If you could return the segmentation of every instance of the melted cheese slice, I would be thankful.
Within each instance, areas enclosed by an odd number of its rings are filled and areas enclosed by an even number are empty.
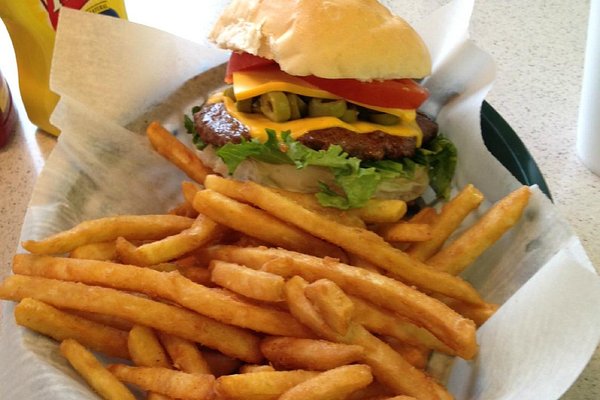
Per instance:
[[[290,131],[291,136],[295,139],[310,131],[334,127],[341,127],[357,133],[364,133],[376,131],[382,131],[391,135],[411,137],[415,136],[417,140],[417,148],[421,145],[422,136],[421,131],[415,120],[409,122],[401,121],[398,125],[385,126],[364,121],[359,121],[349,124],[335,117],[316,117],[306,118],[282,122],[273,122],[262,114],[246,113],[237,111],[235,104],[229,97],[223,96],[222,99],[228,112],[243,124],[248,127],[251,136],[263,142],[267,140],[267,136],[266,129],[272,129],[279,135],[281,132]]]
[[[310,97],[329,99],[338,99],[342,98],[327,91],[320,89],[297,77],[288,74],[276,69],[259,69],[257,70],[243,71],[233,73],[233,86],[236,99],[242,100],[258,96],[265,93],[273,91],[282,91]],[[404,121],[413,121],[416,117],[416,111],[411,109],[389,108],[374,106],[356,102],[351,103],[377,111],[390,114],[397,116]]]
[[[283,131],[290,131],[293,138],[297,138],[310,131],[334,127],[341,127],[357,133],[364,133],[378,131],[397,136],[416,137],[417,147],[421,147],[422,133],[416,121],[416,110],[410,110],[395,108],[388,108],[372,106],[354,102],[352,103],[374,110],[398,116],[401,120],[398,124],[390,126],[376,124],[364,121],[359,121],[352,123],[347,123],[335,117],[311,117],[279,123],[272,121],[260,114],[254,114],[239,112],[230,98],[223,96],[219,99],[211,98],[211,102],[223,100],[229,113],[249,128],[251,136],[265,142],[268,138],[265,129],[272,129],[279,133]],[[271,91],[280,91],[292,93],[304,96],[331,99],[337,99],[341,97],[315,87],[299,78],[274,69],[254,70],[237,72],[233,73],[233,88],[236,99],[241,100],[252,98]]]

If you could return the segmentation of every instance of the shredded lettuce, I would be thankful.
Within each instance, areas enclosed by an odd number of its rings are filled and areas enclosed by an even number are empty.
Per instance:
[[[316,195],[321,205],[343,209],[363,207],[383,183],[391,187],[390,182],[411,180],[419,168],[427,167],[433,188],[439,196],[444,197],[450,193],[450,184],[456,163],[456,150],[449,140],[440,136],[430,143],[426,149],[419,149],[414,160],[408,159],[365,162],[355,157],[350,157],[339,145],[332,145],[326,150],[314,150],[293,139],[289,132],[282,132],[279,140],[275,131],[267,129],[268,140],[263,143],[255,139],[243,141],[238,144],[228,143],[217,150],[217,154],[227,166],[229,172],[233,174],[242,161],[249,158],[273,164],[291,164],[300,169],[310,166],[327,167],[334,177],[334,185],[330,186],[322,182],[318,183],[321,191]]]

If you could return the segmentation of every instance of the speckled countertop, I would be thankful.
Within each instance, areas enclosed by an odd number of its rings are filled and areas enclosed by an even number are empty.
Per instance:
[[[471,37],[481,47],[493,55],[498,67],[496,83],[487,97],[488,102],[499,112],[518,134],[536,161],[547,182],[556,205],[573,227],[596,268],[600,268],[600,239],[596,236],[600,226],[600,178],[585,168],[575,153],[575,142],[589,5],[589,1],[568,2],[557,0],[503,1],[476,1],[471,24]],[[17,72],[9,38],[0,26],[0,68],[7,77],[20,115],[20,125],[15,135],[5,148],[0,149],[0,278],[8,274],[10,262],[16,248],[22,222],[35,180],[55,144],[55,138],[37,130],[26,118],[17,89]],[[169,9],[158,8],[157,3],[127,0],[130,20],[150,24],[190,38],[198,37],[198,14],[207,21],[222,7],[222,0],[206,0],[202,2],[179,0],[171,2]],[[600,351],[597,352],[576,383],[562,398],[568,400],[600,399]],[[427,0],[419,3],[418,8],[424,13],[434,9],[445,1]],[[203,7],[204,13],[184,12],[191,6],[196,8]]]

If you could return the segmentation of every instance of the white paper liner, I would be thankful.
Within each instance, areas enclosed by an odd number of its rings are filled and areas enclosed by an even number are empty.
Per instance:
[[[205,98],[208,92],[222,84],[223,67],[214,68],[226,60],[227,53],[146,27],[111,18],[62,9],[52,74],[52,89],[63,96],[51,120],[63,131],[36,185],[22,231],[22,239],[41,238],[86,219],[115,214],[162,212],[178,202],[183,175],[151,150],[142,132],[150,120],[160,119],[184,141],[189,140],[182,127],[182,115]],[[449,375],[449,387],[458,399],[555,399],[566,391],[590,358],[600,338],[600,314],[595,312],[600,299],[600,282],[576,237],[549,201],[536,187],[522,221],[481,257],[465,274],[488,301],[505,303],[498,313],[479,330],[480,354],[473,362],[456,361]],[[479,107],[493,81],[495,68],[491,57],[468,40],[468,25],[473,3],[468,0],[455,0],[416,25],[432,52],[434,72],[426,82],[433,97],[425,109],[437,113],[442,131],[454,141],[460,151],[456,187],[473,182],[488,198],[479,215],[492,203],[520,185],[485,148],[480,134]],[[0,332],[0,398],[29,399],[97,399],[58,355],[56,343],[15,325],[12,314],[13,304],[4,302]]]

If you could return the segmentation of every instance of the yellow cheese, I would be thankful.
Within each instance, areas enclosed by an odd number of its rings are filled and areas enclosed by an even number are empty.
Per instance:
[[[311,85],[299,78],[288,74],[276,69],[258,69],[233,73],[233,83],[234,93],[237,100],[242,100],[258,96],[265,93],[273,91],[283,91],[305,96],[332,99],[337,99],[338,97],[326,91],[317,88]]]
[[[280,91],[292,93],[304,96],[329,99],[338,99],[339,97],[327,91],[318,88],[297,77],[288,74],[276,69],[258,69],[256,70],[248,70],[233,73],[233,83],[234,93],[237,100],[242,100],[258,96],[265,93],[273,91]],[[411,109],[389,108],[368,105],[356,102],[351,102],[363,107],[394,115],[407,122],[414,121],[416,117],[416,111]]]
[[[412,137],[416,137],[417,143],[417,147],[421,146],[422,134],[415,120],[409,121],[401,121],[398,125],[386,126],[363,121],[359,121],[354,123],[346,123],[335,117],[316,117],[306,118],[284,122],[274,122],[261,114],[237,112],[234,102],[229,98],[224,95],[223,100],[227,110],[233,117],[249,128],[252,137],[264,142],[267,138],[266,129],[272,129],[279,135],[281,132],[290,131],[292,137],[296,139],[306,133],[310,131],[334,127],[341,127],[360,134],[375,131],[382,131],[391,135]]]

